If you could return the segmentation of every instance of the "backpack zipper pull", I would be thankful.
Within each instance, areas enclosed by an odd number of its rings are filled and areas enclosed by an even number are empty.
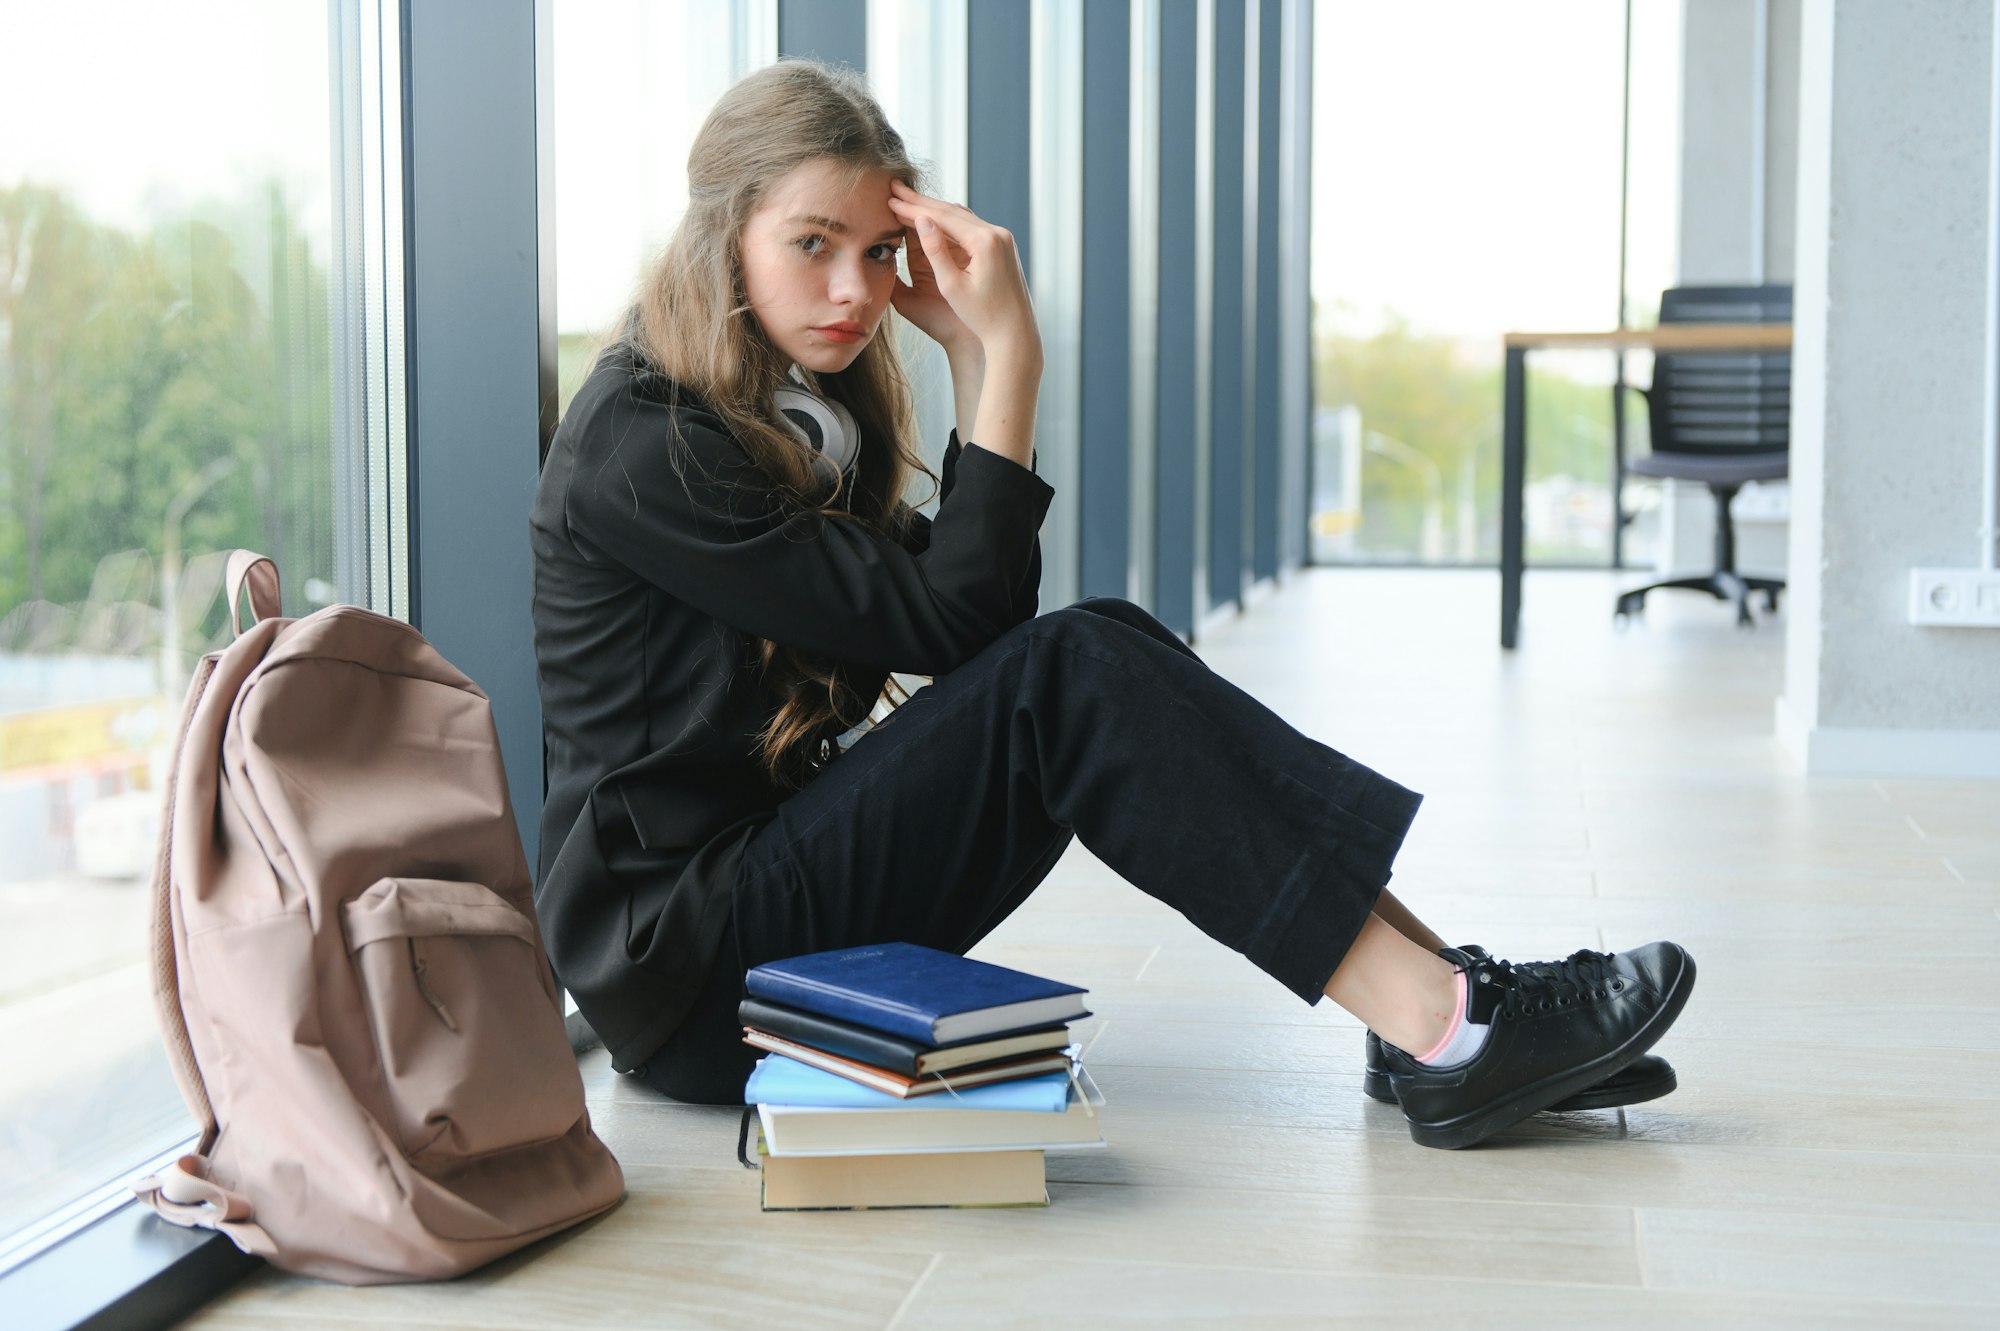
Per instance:
[[[411,939],[410,944],[414,980],[418,991],[448,1029],[457,1034],[459,1028],[444,1004],[431,989],[425,979],[427,962],[415,954],[415,940]]]

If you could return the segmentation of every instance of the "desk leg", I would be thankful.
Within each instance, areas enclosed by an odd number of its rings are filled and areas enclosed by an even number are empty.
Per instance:
[[[1523,513],[1525,474],[1526,397],[1525,366],[1526,348],[1510,347],[1505,352],[1503,407],[1502,508],[1500,538],[1501,602],[1501,647],[1512,650],[1517,644],[1524,556],[1524,518]]]

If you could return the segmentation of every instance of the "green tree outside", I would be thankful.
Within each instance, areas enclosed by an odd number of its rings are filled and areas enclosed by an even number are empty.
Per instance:
[[[1442,484],[1452,557],[1461,555],[1456,528],[1468,479],[1472,525],[1470,559],[1490,562],[1498,556],[1502,362],[1498,336],[1487,351],[1462,339],[1427,335],[1396,318],[1369,338],[1323,331],[1314,339],[1315,403],[1321,408],[1355,405],[1365,430],[1400,443],[1429,461]],[[1584,487],[1609,484],[1612,420],[1610,389],[1530,363],[1529,385],[1530,417],[1529,483],[1567,477]],[[1430,474],[1421,466],[1399,465],[1391,455],[1364,458],[1360,525],[1353,547],[1367,558],[1399,560],[1421,559],[1426,505],[1432,502]],[[1587,561],[1608,558],[1608,548],[1545,538],[1530,527],[1530,554],[1536,558]],[[1637,407],[1628,403],[1628,429],[1640,428]]]
[[[0,617],[29,602],[76,606],[91,597],[101,562],[121,552],[144,552],[155,570],[166,553],[168,513],[183,509],[177,532],[182,551],[221,551],[244,545],[271,553],[288,575],[288,604],[300,609],[307,578],[332,579],[334,502],[327,278],[275,183],[235,216],[178,219],[139,236],[93,222],[56,191],[25,182],[0,191],[0,513]],[[208,606],[190,626],[193,646],[219,632],[224,613],[211,588]],[[267,269],[244,272],[245,249],[267,253]],[[139,590],[157,612],[158,584]]]

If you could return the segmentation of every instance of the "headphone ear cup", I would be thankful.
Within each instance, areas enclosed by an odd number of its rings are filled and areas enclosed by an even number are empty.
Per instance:
[[[812,450],[827,466],[835,480],[851,466],[859,452],[859,429],[854,417],[845,405],[795,386],[785,385],[775,390],[774,401],[780,415],[800,442]]]

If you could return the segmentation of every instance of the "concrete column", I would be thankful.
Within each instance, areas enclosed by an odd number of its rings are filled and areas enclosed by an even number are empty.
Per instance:
[[[1785,692],[1778,705],[1779,735],[1813,772],[2000,776],[2000,630],[1914,627],[1907,622],[1908,576],[1914,566],[1976,566],[1983,483],[1985,366],[2000,350],[1988,342],[1985,314],[1995,182],[1988,153],[1993,64],[1993,7],[1984,0],[1807,0],[1802,17],[1790,596]]]

